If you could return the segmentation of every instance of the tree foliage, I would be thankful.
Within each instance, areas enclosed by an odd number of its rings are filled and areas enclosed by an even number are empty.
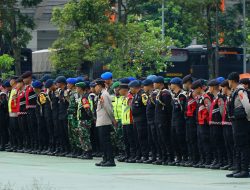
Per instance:
[[[0,54],[5,53],[13,55],[15,58],[15,66],[17,74],[20,74],[20,66],[21,48],[26,47],[27,44],[31,39],[30,31],[35,28],[35,24],[33,18],[30,16],[21,12],[22,7],[32,7],[37,5],[43,0],[1,0],[0,3]]]
[[[2,54],[4,55],[0,56],[0,72],[1,78],[5,79],[9,76],[13,75],[15,73],[12,70],[13,65],[14,67],[14,59],[10,56],[7,54]]]

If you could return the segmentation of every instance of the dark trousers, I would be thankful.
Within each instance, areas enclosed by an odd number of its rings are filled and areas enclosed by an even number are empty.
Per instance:
[[[138,122],[134,122],[134,125],[137,131],[139,146],[140,144],[141,152],[142,156],[147,158],[149,156],[148,143],[147,125],[146,121],[136,121]]]
[[[133,127],[134,128],[133,124],[128,124],[130,125],[123,125],[123,139],[125,147],[125,154],[127,158],[135,158],[136,156],[136,143],[135,138],[134,131]]]
[[[204,124],[206,125],[199,125],[197,130],[197,134],[199,139],[199,151],[201,156],[207,164],[211,164],[212,158],[211,152],[210,137],[210,128],[208,124]]]
[[[25,113],[24,115],[20,115],[18,116],[18,120],[20,131],[20,135],[22,138],[22,144],[24,147],[25,148],[30,148],[31,143],[30,142],[30,135],[27,122],[27,116]]]
[[[199,160],[199,154],[197,142],[198,141],[197,136],[197,129],[196,120],[193,118],[187,118],[186,123],[186,141],[188,145],[189,151],[189,156],[191,161],[195,163]]]
[[[249,142],[248,138],[249,138],[248,134],[249,130],[249,121],[248,121],[245,119],[240,119],[232,122],[233,126],[233,134],[234,140],[235,154],[236,170],[239,171],[247,171],[248,173],[249,155],[249,146],[248,142]]]
[[[223,127],[220,125],[212,125],[210,126],[211,130],[211,142],[213,150],[214,158],[215,160],[221,164],[223,164],[224,159],[225,155],[225,150],[223,134]]]
[[[8,114],[5,114],[1,112],[0,114],[3,114],[1,115],[0,116],[0,145],[2,149],[4,149],[6,144],[7,144],[8,138],[8,131],[9,119],[7,115]]]
[[[150,123],[152,124],[148,124],[149,136],[150,136],[149,139],[149,143],[151,146],[152,158],[155,159],[160,152],[160,147],[158,143],[158,139],[156,126],[155,123]]]
[[[168,159],[173,160],[174,158],[173,149],[171,143],[171,127],[170,123],[162,123],[158,124],[157,125],[157,130],[159,141],[160,146],[161,148],[162,160],[165,161]]]
[[[28,130],[30,131],[31,145],[33,149],[38,149],[38,133],[37,120],[35,112],[35,109],[30,109],[26,112],[28,112],[27,117]]]
[[[18,146],[18,135],[19,131],[18,122],[18,117],[10,117],[9,120],[9,129],[10,139],[10,143],[13,148],[17,148]]]
[[[109,162],[114,162],[114,158],[113,153],[111,139],[111,134],[112,126],[110,125],[106,125],[104,126],[99,126],[98,128],[99,136],[99,140],[101,147],[101,148],[103,152],[103,160],[104,162],[111,161]]]
[[[54,135],[54,144],[55,148],[59,148],[61,146],[60,131],[59,123],[58,119],[53,118]]]
[[[50,149],[53,149],[55,144],[54,141],[54,127],[52,118],[48,117],[45,117],[47,130],[48,136],[48,147],[49,145]]]
[[[186,138],[186,134],[185,123],[181,123],[178,125],[172,126],[171,137],[172,135],[172,145],[176,153],[178,159],[181,160],[187,160],[188,153],[187,149]]]
[[[47,131],[45,118],[42,116],[38,117],[37,116],[38,130],[38,136],[39,148],[40,150],[44,150],[48,148],[48,133]]]
[[[227,157],[228,165],[233,165],[234,155],[234,146],[233,135],[232,126],[226,125],[224,126],[223,127],[223,134],[225,146],[227,154]]]
[[[59,131],[60,135],[60,143],[63,149],[67,151],[69,151],[70,147],[69,140],[68,128],[68,124],[67,119],[59,119],[58,122],[58,126],[60,133]]]
[[[92,122],[91,126],[92,126],[90,129],[90,138],[93,151],[94,152],[100,152],[100,146],[98,134],[98,127],[95,127],[95,122]]]

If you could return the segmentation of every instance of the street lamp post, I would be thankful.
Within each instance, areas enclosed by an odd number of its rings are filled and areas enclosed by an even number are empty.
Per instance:
[[[166,39],[165,38],[165,0],[162,0],[162,40]]]
[[[244,40],[243,45],[243,72],[245,73],[247,72],[246,63],[246,0],[243,0],[243,36]]]

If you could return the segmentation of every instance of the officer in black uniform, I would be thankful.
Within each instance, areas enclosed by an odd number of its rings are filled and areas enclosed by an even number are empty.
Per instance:
[[[7,141],[7,136],[8,120],[8,97],[6,92],[0,90],[0,125],[0,151],[4,151],[6,147]]]
[[[197,134],[196,115],[197,103],[195,97],[195,95],[192,89],[191,89],[193,81],[194,81],[192,76],[190,75],[188,75],[183,78],[183,88],[186,93],[187,97],[186,100],[187,98],[185,109],[186,129],[186,140],[188,148],[189,158],[189,162],[184,166],[189,167],[196,165],[198,163],[199,159],[198,149],[197,140]]]
[[[159,159],[157,164],[160,164],[160,162],[165,165],[167,165],[173,162],[174,160],[174,156],[172,147],[171,142],[171,126],[172,110],[172,106],[171,104],[172,100],[171,93],[165,88],[164,83],[164,78],[160,76],[158,76],[154,81],[154,88],[158,90],[160,90],[159,91],[156,98],[155,115],[155,121],[157,128],[158,137],[161,150],[161,155],[163,156]]]
[[[61,150],[58,156],[64,156],[70,152],[70,148],[68,132],[68,131],[67,112],[69,104],[68,100],[67,102],[68,93],[66,83],[67,85],[66,78],[63,76],[58,76],[55,81],[58,88],[59,107],[58,108],[58,125],[60,133],[60,138]]]
[[[182,89],[182,81],[183,80],[178,77],[174,77],[170,82],[171,86],[171,89],[174,95],[173,98],[172,105],[173,109],[172,114],[172,144],[175,150],[177,157],[177,158],[176,162],[172,163],[172,165],[177,165],[184,166],[188,160],[188,158],[186,140],[185,118],[185,113],[186,97],[183,90]]]
[[[53,95],[53,90],[51,89],[54,84],[54,80],[52,79],[48,79],[48,80],[44,82],[44,86],[46,89],[46,102],[44,106],[44,115],[46,122],[46,126],[47,128],[49,145],[48,149],[45,153],[45,154],[50,155],[55,151],[54,132],[53,115],[53,101],[52,103]]]
[[[59,119],[58,121],[59,115],[59,103],[58,105],[59,99],[59,91],[54,81],[52,79],[47,81],[46,80],[45,86],[48,90],[48,95],[51,101],[52,111],[52,122],[51,126],[53,126],[53,138],[52,150],[54,150],[54,152],[52,151],[46,154],[51,155],[53,155],[51,156],[58,155],[61,151],[61,143],[60,134]]]
[[[235,150],[235,154],[236,170],[226,176],[229,177],[240,178],[249,177],[249,168],[248,170],[249,162],[249,143],[248,145],[249,139],[249,128],[250,112],[250,108],[249,99],[247,93],[242,85],[239,85],[239,74],[235,72],[228,74],[229,86],[233,91],[232,92],[231,99],[229,103],[229,115],[232,120],[233,133]]]
[[[148,160],[149,156],[148,143],[147,138],[148,140],[147,131],[147,125],[146,108],[148,97],[142,89],[141,86],[141,82],[137,80],[135,80],[131,82],[130,81],[129,86],[130,90],[134,97],[132,101],[132,111],[134,126],[137,132],[139,145],[140,148],[137,150],[140,150],[141,154],[138,151],[136,163],[142,163]]]
[[[36,109],[35,109],[37,121],[38,127],[38,134],[39,148],[37,152],[39,154],[43,154],[47,151],[48,147],[48,134],[46,126],[46,122],[44,113],[45,113],[46,95],[42,90],[43,85],[42,82],[38,81],[34,81],[32,84],[32,86],[37,96],[37,102]]]
[[[155,91],[153,86],[153,82],[150,78],[153,78],[151,77],[147,78],[149,79],[144,80],[142,84],[143,84],[145,93],[147,94],[148,98],[146,110],[147,119],[148,129],[148,141],[149,147],[151,151],[151,159],[143,162],[149,164],[155,162],[156,162],[157,154],[157,147],[158,149],[157,135],[155,123],[155,105],[156,101],[157,91]]]

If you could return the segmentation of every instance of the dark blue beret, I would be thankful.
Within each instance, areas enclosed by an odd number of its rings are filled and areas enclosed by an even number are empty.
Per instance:
[[[137,87],[141,87],[141,82],[138,80],[133,80],[135,81],[131,81],[128,85],[130,88]]]
[[[95,87],[97,85],[96,82],[94,82],[94,81],[90,83],[90,87]]]
[[[49,88],[54,84],[54,80],[52,79],[48,79],[45,83],[45,88]]]
[[[204,83],[201,79],[199,79],[197,80],[192,83],[192,87],[190,88],[195,89],[196,89],[200,87],[202,88],[202,87]]]
[[[69,78],[65,81],[69,84],[71,84],[75,85],[77,83],[77,79],[75,78]]]
[[[219,82],[215,79],[213,79],[208,82],[208,86],[218,86],[219,84]]]
[[[32,87],[35,88],[42,88],[43,85],[41,81],[35,80],[37,81],[32,82]]]
[[[128,78],[122,78],[121,80],[120,78],[120,83],[123,84],[128,84],[132,81]]]
[[[104,85],[105,83],[105,81],[103,79],[99,78],[95,80],[96,85]]]
[[[84,82],[86,86],[84,87],[89,88],[90,86],[90,81],[84,81]]]
[[[153,84],[153,81],[149,79],[147,79],[142,82],[142,83],[144,86],[148,86]]]
[[[23,82],[23,80],[20,76],[17,80],[16,78],[16,82],[19,83],[19,82]]]
[[[57,83],[62,83],[66,84],[67,82],[65,77],[63,76],[58,76],[55,81]]]
[[[11,81],[7,80],[5,82],[4,80],[3,86],[6,87],[11,87],[10,82]]]
[[[228,75],[228,80],[232,80],[238,82],[239,82],[240,77],[238,73],[237,72],[233,72]]]
[[[183,85],[184,84],[188,82],[191,82],[192,84],[193,80],[192,75],[190,74],[186,76],[185,76],[182,81]]]
[[[171,79],[170,84],[182,85],[182,79],[178,77],[174,77],[176,78]]]
[[[107,80],[111,79],[113,75],[112,74],[111,72],[106,72],[102,74],[101,77],[103,80]]]
[[[153,82],[156,83],[164,83],[164,78],[161,76],[157,76]]]
[[[43,75],[43,76],[40,80],[41,82],[45,82],[49,79],[51,79],[51,75],[47,74]]]
[[[27,78],[31,76],[32,76],[32,72],[31,71],[27,71],[25,72],[20,76],[24,79]]]

